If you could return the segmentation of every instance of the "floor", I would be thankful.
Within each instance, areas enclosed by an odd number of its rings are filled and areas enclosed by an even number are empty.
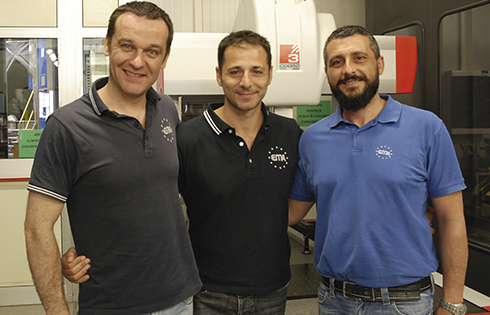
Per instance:
[[[307,285],[303,286],[302,290],[308,293],[302,292],[303,295],[310,295],[302,298],[294,298],[290,297],[287,302],[286,311],[286,315],[317,315],[318,313],[317,293],[318,281],[313,280],[316,275],[316,270],[309,269],[304,273],[299,286],[307,281]],[[295,277],[294,282],[297,282],[300,275],[297,271],[309,266],[313,267],[313,241],[309,242],[311,253],[309,254],[303,254],[304,245],[297,237],[290,237],[291,249],[291,260],[290,260],[293,277]],[[291,280],[289,291],[291,294],[292,289],[296,289],[291,287],[293,284]],[[308,273],[309,277],[306,276]]]

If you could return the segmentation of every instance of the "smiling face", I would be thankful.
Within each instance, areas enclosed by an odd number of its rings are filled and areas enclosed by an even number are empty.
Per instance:
[[[271,82],[272,76],[272,67],[268,65],[267,53],[261,45],[240,44],[230,46],[225,50],[224,57],[224,62],[222,68],[217,67],[216,72],[218,84],[222,86],[225,96],[225,105],[241,111],[249,111],[258,107],[266,94],[268,86]]]
[[[110,42],[106,37],[105,44],[105,55],[110,57],[109,68],[110,66],[110,76],[108,85],[113,93],[119,93],[120,96],[134,98],[144,95],[157,79],[161,69],[165,67],[168,55],[166,53],[167,48],[166,43],[168,35],[168,28],[163,19],[149,19],[145,17],[137,16],[131,13],[123,13],[116,21],[115,32]]]
[[[326,47],[327,60],[325,69],[330,87],[334,96],[342,107],[347,110],[356,111],[365,108],[377,93],[379,85],[379,75],[383,73],[384,67],[384,62],[383,57],[376,59],[375,55],[370,46],[369,39],[365,36],[356,34],[345,38],[332,40]]]

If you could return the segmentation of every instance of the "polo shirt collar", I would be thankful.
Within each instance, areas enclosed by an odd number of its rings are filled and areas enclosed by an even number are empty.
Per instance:
[[[392,98],[391,96],[387,95],[380,95],[383,99],[387,101],[383,109],[376,119],[380,123],[393,123],[397,122],[400,118],[402,107],[401,103],[400,103]]]
[[[204,117],[211,128],[217,135],[219,135],[229,129],[234,129],[223,121],[214,111],[224,105],[224,103],[211,103],[203,114]],[[262,128],[269,126],[269,113],[263,102],[261,105],[261,110],[264,116],[264,120]]]
[[[397,122],[400,118],[402,107],[401,103],[395,100],[389,95],[380,95],[382,99],[387,101],[383,109],[379,115],[375,119],[375,123],[392,123]],[[338,106],[333,118],[330,122],[329,127],[330,129],[335,127],[341,123],[348,123],[342,116],[342,110],[341,106]]]
[[[97,115],[101,115],[105,111],[110,111],[104,103],[100,97],[97,91],[98,90],[103,87],[108,83],[108,77],[104,77],[97,80],[93,83],[91,88],[89,92],[89,96],[93,109]],[[147,106],[150,105],[156,106],[156,104],[160,101],[160,97],[156,91],[152,87],[147,91],[146,98],[147,102]]]

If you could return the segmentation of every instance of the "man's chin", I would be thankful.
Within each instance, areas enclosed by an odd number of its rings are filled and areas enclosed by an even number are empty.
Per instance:
[[[353,87],[349,87],[345,85],[343,85],[340,89],[340,90],[345,96],[354,98],[359,96],[360,95],[364,92],[364,90],[363,88],[359,86]]]

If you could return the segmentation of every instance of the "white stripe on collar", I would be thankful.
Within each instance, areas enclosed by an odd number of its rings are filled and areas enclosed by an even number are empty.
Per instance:
[[[95,100],[93,95],[93,91],[92,88],[90,88],[89,93],[89,97],[95,112],[96,112],[96,114],[100,116],[101,114],[101,113],[98,108]]]
[[[217,135],[220,135],[222,132],[215,123],[209,113],[207,109],[203,114],[206,120],[210,126]]]

